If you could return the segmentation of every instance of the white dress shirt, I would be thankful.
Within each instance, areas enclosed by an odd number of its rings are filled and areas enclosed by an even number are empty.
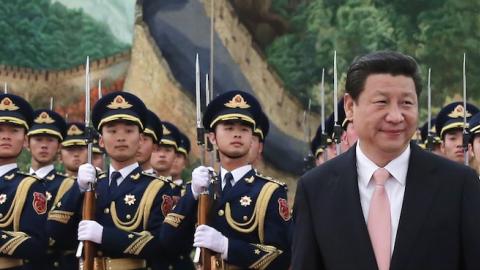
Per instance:
[[[118,173],[119,171],[121,175],[122,176],[117,179],[117,186],[121,186],[120,185],[123,181],[132,171],[136,169],[139,165],[136,161],[135,163],[134,163],[123,168],[119,170],[118,169]],[[111,178],[111,174],[115,171],[117,171],[114,167],[110,164],[109,169],[109,183],[110,185]]]
[[[36,170],[35,170],[32,168],[29,169],[29,173],[33,175],[34,174],[39,178],[43,179],[54,169],[54,165],[52,164],[45,166],[40,168]]]
[[[16,168],[17,168],[17,164],[15,163],[11,163],[9,164],[1,165],[0,168],[0,177],[2,177],[8,172]]]
[[[152,175],[156,175],[156,173],[154,169],[153,168],[149,168],[151,169],[144,170],[144,172]]]
[[[403,202],[407,172],[410,155],[410,146],[409,144],[402,154],[390,162],[384,167],[391,175],[387,180],[385,184],[386,193],[389,199],[391,216],[392,231],[391,252],[393,252],[401,211]],[[371,181],[373,174],[379,167],[364,154],[361,149],[361,145],[359,140],[356,147],[357,168],[358,178],[358,183],[361,205],[365,221],[368,225],[368,217],[371,199],[376,185]]]
[[[252,169],[252,165],[249,164],[235,169],[230,172],[232,174],[233,178],[232,187],[246,174]],[[227,170],[222,167],[220,169],[222,184],[222,191],[226,183],[224,182],[225,176],[228,172]]]

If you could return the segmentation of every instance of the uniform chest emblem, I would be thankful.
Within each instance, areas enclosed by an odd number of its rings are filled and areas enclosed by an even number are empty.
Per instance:
[[[46,213],[47,207],[47,202],[45,194],[38,192],[34,192],[33,195],[34,198],[32,204],[34,209],[38,215],[42,215]]]
[[[0,205],[4,204],[5,203],[7,199],[7,195],[5,194],[0,194]]]
[[[125,204],[130,206],[134,204],[136,200],[135,196],[131,194],[126,194],[124,198]]]
[[[282,218],[286,221],[290,220],[291,217],[289,209],[287,200],[283,198],[279,198],[278,201],[279,209],[279,213]]]
[[[249,206],[251,204],[252,200],[249,196],[243,196],[242,198],[241,196],[240,203],[241,205],[245,207]]]
[[[51,200],[52,196],[50,192],[47,191],[46,193],[46,197],[47,201]]]

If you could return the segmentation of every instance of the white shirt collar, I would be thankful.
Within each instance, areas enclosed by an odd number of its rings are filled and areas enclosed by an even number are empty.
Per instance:
[[[407,148],[397,157],[391,161],[384,167],[400,184],[405,185],[408,169],[408,165],[411,151],[409,143]],[[357,142],[356,150],[357,166],[358,178],[364,186],[367,186],[373,174],[379,167],[365,155],[362,151],[360,147],[360,141]]]
[[[234,181],[235,182],[231,184],[233,185],[237,182],[251,170],[252,170],[252,165],[248,164],[241,167],[235,169],[231,171]],[[222,182],[223,185],[223,180],[228,172],[227,170],[222,167],[221,166],[220,170]]]
[[[39,178],[43,179],[44,178],[54,169],[54,165],[52,164],[45,166],[40,168],[36,170],[33,170],[33,168],[30,168],[29,172],[30,174],[34,174]]]
[[[183,180],[181,179],[177,179],[173,181],[176,185],[180,186],[183,185]]]
[[[1,165],[0,168],[0,177],[2,177],[8,172],[16,168],[17,168],[17,164],[15,163],[11,163],[9,164]]]
[[[118,170],[119,173],[120,171],[121,177],[117,182],[120,180],[120,182],[124,179],[134,170],[138,167],[139,167],[139,164],[136,162],[123,168],[119,170]],[[111,174],[115,171],[117,171],[111,164],[110,163],[109,170],[109,179],[111,179]]]

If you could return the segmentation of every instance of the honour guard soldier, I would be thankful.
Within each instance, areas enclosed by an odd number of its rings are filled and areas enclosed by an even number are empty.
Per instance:
[[[17,167],[16,160],[27,143],[26,135],[33,121],[33,111],[30,105],[21,97],[10,94],[0,94],[0,138],[1,142],[0,155],[0,269],[39,269],[44,258],[48,243],[45,227],[47,212],[47,201],[45,193],[45,187],[39,178],[20,172]]]
[[[163,134],[162,123],[158,116],[152,111],[148,110],[146,126],[143,132],[144,136],[142,137],[139,149],[137,153],[137,161],[142,168],[144,172],[155,175],[155,171],[151,165],[150,160],[153,152],[158,146]]]
[[[441,148],[441,143],[442,141],[438,135],[436,131],[435,124],[435,118],[432,118],[430,122],[431,122],[431,127],[430,132],[432,135],[432,150],[431,148],[432,153],[434,153],[438,155],[442,155]],[[424,123],[424,125],[420,128],[421,140],[421,144],[419,144],[422,148],[427,149],[429,131],[428,130],[428,121]]]
[[[260,165],[264,148],[264,143],[269,131],[269,121],[267,115],[262,111],[259,118],[257,122],[258,122],[254,131],[254,135],[252,139],[252,145],[249,151],[249,163],[257,170]]]
[[[104,148],[99,145],[99,133],[93,130],[91,131],[95,134],[93,135],[92,154],[92,164],[96,167],[98,171],[104,171],[105,169],[105,152]]]
[[[227,269],[288,269],[290,257],[290,250],[288,240],[288,233],[290,221],[290,213],[287,202],[286,188],[284,184],[270,178],[259,176],[248,162],[248,152],[252,143],[253,132],[261,112],[261,107],[257,100],[249,94],[241,91],[229,91],[217,97],[209,103],[203,118],[203,126],[209,130],[208,138],[218,148],[221,166],[219,175],[221,183],[217,180],[211,186],[210,169],[202,166],[196,168],[192,173],[192,185],[188,186],[185,194],[174,209],[163,222],[167,225],[162,228],[162,233],[166,238],[166,242],[174,249],[180,249],[190,241],[189,236],[195,229],[194,240],[194,246],[208,249],[219,254],[226,265]],[[197,202],[200,193],[209,188],[216,191],[219,198],[214,204],[212,215],[211,225],[200,225],[195,230]]]
[[[172,207],[173,203],[169,195],[170,189],[169,183],[165,182],[143,172],[136,160],[136,156],[146,123],[147,110],[143,102],[135,95],[125,92],[113,92],[99,99],[94,106],[92,113],[92,122],[94,127],[101,135],[99,143],[106,151],[111,161],[108,171],[98,175],[95,167],[90,164],[80,165],[77,183],[53,208],[49,216],[49,220],[57,238],[63,235],[64,230],[76,225],[71,218],[81,205],[83,193],[91,183],[96,182],[96,220],[82,220],[78,225],[78,240],[85,241],[90,241],[98,244],[95,260],[95,270],[105,270],[110,269],[123,270],[146,269],[148,259],[160,259],[169,250],[165,250],[158,235],[164,218]]]
[[[41,109],[34,112],[33,123],[27,134],[28,138],[28,149],[30,150],[32,158],[31,163],[30,173],[43,180],[46,190],[47,206],[50,210],[54,203],[60,199],[74,184],[74,180],[65,176],[57,172],[54,167],[54,163],[62,142],[67,137],[67,125],[62,117],[57,113],[51,110]],[[71,233],[69,245],[58,246],[55,240],[50,239],[44,266],[45,269],[71,269],[76,266],[75,249],[77,242]]]
[[[185,182],[182,178],[182,173],[185,169],[188,164],[189,160],[188,156],[191,149],[191,144],[189,139],[184,133],[180,132],[180,143],[178,149],[176,153],[175,159],[171,169],[171,176],[174,184],[184,193],[185,187]]]
[[[479,109],[474,105],[467,103],[466,108],[464,108],[463,102],[454,102],[445,106],[437,115],[435,127],[442,141],[441,149],[444,156],[449,159],[460,163],[464,163],[463,134],[463,130],[465,126],[464,121],[464,115],[466,115],[468,121],[475,114],[479,112]],[[470,149],[468,153],[470,156]]]
[[[62,145],[60,153],[60,159],[64,166],[65,172],[69,177],[76,178],[78,171],[79,166],[87,162],[87,139],[85,131],[85,125],[82,123],[76,122],[72,122],[67,124],[67,134],[61,145]]]
[[[178,146],[180,143],[180,133],[177,127],[171,123],[166,121],[162,122],[163,128],[163,135],[157,148],[153,152],[151,158],[151,164],[153,168],[156,172],[158,176],[171,177],[171,169],[173,164],[175,160],[175,154],[178,150]]]

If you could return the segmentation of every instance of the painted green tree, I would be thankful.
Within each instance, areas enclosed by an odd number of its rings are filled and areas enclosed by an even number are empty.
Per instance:
[[[11,66],[29,67],[36,69],[64,69],[84,63],[87,55],[93,59],[102,58],[128,49],[129,45],[119,42],[111,33],[107,26],[94,20],[81,10],[71,10],[57,2],[53,3],[49,0],[11,0],[2,2],[2,7],[0,11],[0,63]]]
[[[428,68],[432,68],[432,87],[433,103],[437,108],[456,95],[462,95],[462,69],[463,53],[467,53],[467,85],[470,101],[480,100],[480,50],[480,22],[479,18],[480,2],[476,0],[425,0],[411,1],[393,0],[276,0],[274,5],[275,11],[289,19],[291,32],[278,38],[267,48],[266,52],[269,63],[273,65],[285,83],[287,89],[305,104],[312,98],[318,105],[318,85],[321,79],[321,69],[326,68],[327,94],[331,93],[333,77],[333,50],[337,51],[339,78],[344,78],[346,69],[355,57],[377,50],[397,50],[414,56],[420,65],[426,88],[426,76]],[[426,90],[420,99],[425,107]]]

